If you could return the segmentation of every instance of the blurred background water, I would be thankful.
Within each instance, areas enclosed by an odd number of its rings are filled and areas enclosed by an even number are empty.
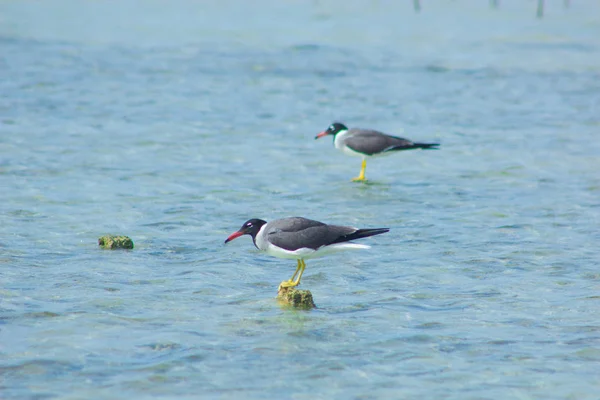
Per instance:
[[[280,398],[597,399],[600,388],[600,232],[600,3],[593,1],[547,1],[544,18],[536,19],[534,1],[502,1],[495,10],[484,0],[426,1],[418,14],[410,1],[133,1],[0,1],[0,398],[137,398]],[[223,240],[249,217],[271,219],[294,215],[363,227],[391,227],[390,233],[363,241],[373,249],[309,261],[302,287],[313,292],[318,309],[305,313],[281,308],[274,299],[278,282],[290,277],[296,263],[259,254],[247,237],[223,246]],[[334,120],[442,145],[440,151],[408,152],[369,162],[366,184],[350,183],[361,163],[336,151],[329,140],[312,139]],[[102,251],[96,241],[104,233],[128,234],[136,244],[134,251]]]

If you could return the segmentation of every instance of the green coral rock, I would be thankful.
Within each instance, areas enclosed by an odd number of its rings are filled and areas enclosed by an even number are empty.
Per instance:
[[[133,241],[129,237],[125,236],[105,235],[98,239],[98,243],[102,248],[107,249],[133,249],[134,247]]]
[[[277,298],[280,302],[291,306],[294,308],[306,310],[316,308],[313,299],[312,293],[308,290],[299,290],[292,287],[283,287],[279,289]]]

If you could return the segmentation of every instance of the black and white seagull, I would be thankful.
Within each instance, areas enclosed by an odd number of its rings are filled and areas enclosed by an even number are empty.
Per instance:
[[[261,219],[251,219],[245,222],[239,230],[231,234],[225,241],[226,243],[243,235],[250,235],[256,247],[272,256],[288,259],[297,259],[297,269],[289,280],[281,282],[279,288],[298,286],[305,268],[305,259],[315,258],[341,251],[351,249],[368,249],[367,245],[353,243],[349,241],[389,232],[388,228],[362,229],[346,226],[327,225],[321,222],[300,217],[292,217],[267,222]]]
[[[334,122],[324,131],[318,134],[315,138],[316,139],[329,135],[334,135],[334,146],[345,154],[355,156],[362,157],[362,167],[359,176],[351,180],[356,181],[365,181],[366,158],[390,154],[394,152],[402,150],[421,149],[434,149],[438,147],[439,143],[423,143],[413,142],[404,138],[388,135],[375,130],[354,128],[349,129],[343,124],[338,122]]]

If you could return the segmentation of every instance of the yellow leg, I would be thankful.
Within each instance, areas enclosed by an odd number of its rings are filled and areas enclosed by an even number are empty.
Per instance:
[[[352,181],[364,181],[366,180],[365,176],[366,164],[366,159],[363,159],[360,173],[358,177],[352,179]]]
[[[299,260],[301,263],[301,268],[298,276],[295,282],[295,286],[299,285],[300,283],[301,278],[306,267],[304,260]]]
[[[301,261],[299,258],[297,261],[297,267],[294,273],[290,279],[289,282],[294,282],[294,280],[296,277],[296,276],[300,270],[302,266]]]
[[[294,287],[299,285],[300,284],[300,280],[306,266],[304,260],[302,260],[298,259],[298,266],[295,272],[290,280],[284,281],[279,285],[279,289],[287,287]],[[296,278],[295,282],[294,278]]]
[[[286,281],[281,282],[280,287],[288,287],[295,286],[294,283],[295,282],[294,280],[301,269],[302,267],[301,261],[299,258],[297,261],[297,267],[294,273],[290,279]]]

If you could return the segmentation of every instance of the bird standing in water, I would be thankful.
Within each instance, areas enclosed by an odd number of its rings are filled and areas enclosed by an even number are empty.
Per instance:
[[[245,222],[239,230],[231,234],[225,241],[226,243],[243,235],[250,235],[255,245],[258,249],[278,258],[297,259],[297,269],[289,280],[281,282],[279,288],[292,287],[298,286],[305,268],[305,259],[314,258],[349,249],[366,249],[370,246],[360,244],[350,243],[350,241],[388,232],[388,228],[362,229],[346,226],[328,225],[321,222],[299,217],[292,217],[267,222],[260,219],[251,219]]]
[[[402,150],[421,149],[434,149],[438,147],[439,143],[417,143],[404,138],[388,135],[375,130],[354,128],[349,129],[343,124],[338,122],[334,122],[324,131],[318,134],[315,138],[316,139],[329,135],[333,135],[334,139],[334,146],[345,154],[353,156],[363,157],[362,165],[360,173],[358,177],[351,179],[354,181],[365,181],[366,161],[368,157],[372,157],[390,154],[394,152]]]

